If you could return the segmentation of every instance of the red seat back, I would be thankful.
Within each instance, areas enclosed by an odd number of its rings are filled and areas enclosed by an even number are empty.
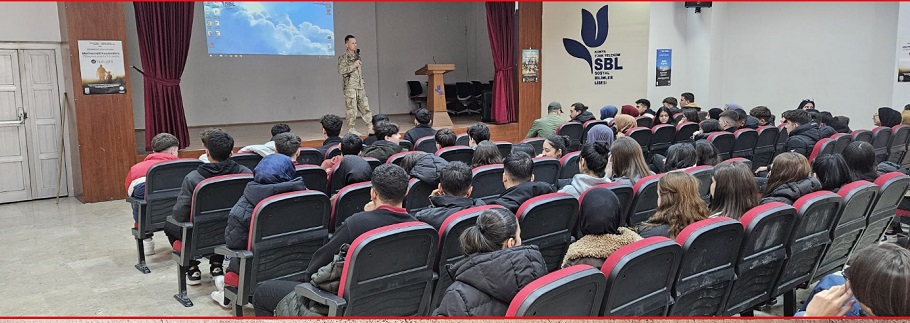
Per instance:
[[[578,200],[574,197],[565,193],[551,193],[538,196],[525,201],[516,212],[521,230],[522,244],[537,245],[542,253],[547,264],[548,272],[559,268],[568,247],[571,242],[571,229],[577,218]]]
[[[604,301],[604,307],[600,315],[607,316],[665,316],[672,302],[671,289],[678,269],[681,256],[681,246],[665,237],[650,237],[621,247],[607,258],[601,270],[607,278],[607,284]]]
[[[657,204],[657,185],[659,180],[664,174],[656,174],[642,178],[636,182],[632,189],[634,194],[631,207],[624,223],[629,227],[633,227],[638,224],[646,221],[652,215],[656,212]]]
[[[520,290],[508,307],[506,317],[526,316],[561,317],[569,316],[590,317],[598,316],[602,307],[603,295],[606,284],[606,277],[598,269],[585,265],[575,265],[555,271],[535,280]]]
[[[688,226],[682,230],[675,240],[682,248],[683,254],[673,290],[675,302],[668,315],[673,316],[717,316],[724,308],[724,303],[736,277],[734,266],[737,260],[740,246],[743,238],[743,227],[741,223],[733,219],[722,216],[699,221]]]

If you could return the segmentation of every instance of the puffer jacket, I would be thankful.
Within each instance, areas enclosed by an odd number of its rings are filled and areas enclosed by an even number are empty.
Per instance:
[[[371,145],[367,146],[363,149],[361,156],[366,157],[371,157],[376,158],[382,162],[382,163],[386,163],[389,157],[395,154],[403,151],[403,149],[400,145],[384,140],[378,140]]]
[[[538,182],[525,182],[505,190],[500,196],[489,204],[493,204],[500,205],[510,210],[511,212],[516,213],[522,203],[532,198],[540,195],[552,193],[555,191],[550,183]]]
[[[250,174],[253,172],[246,167],[229,159],[225,161],[216,163],[208,163],[201,165],[195,170],[186,175],[182,183],[181,190],[178,194],[172,211],[172,215],[175,220],[179,222],[188,222],[191,210],[192,196],[197,185],[204,180],[212,177],[233,174]]]
[[[583,124],[588,121],[592,120],[596,120],[596,118],[591,112],[587,111],[584,111],[580,113],[572,120]]]
[[[251,217],[254,209],[257,204],[268,197],[279,194],[289,192],[307,190],[302,178],[298,177],[290,181],[272,184],[262,184],[255,182],[248,183],[244,191],[243,195],[229,212],[228,221],[225,230],[225,240],[227,248],[244,250],[247,248]]]
[[[471,255],[456,264],[450,272],[454,272],[454,283],[447,289],[439,307],[434,311],[433,316],[504,316],[510,303],[521,288],[547,273],[546,265],[536,245],[524,245],[516,247],[485,253]]]
[[[837,133],[838,133],[833,127],[829,126],[825,125],[827,126],[820,126],[818,127],[820,138],[827,138]]]
[[[472,207],[485,205],[484,200],[457,196],[444,195],[440,196],[429,196],[432,207],[427,208],[420,211],[415,214],[417,220],[424,222],[434,227],[435,229],[440,230],[442,224],[450,215],[462,210]]]
[[[417,160],[409,175],[413,178],[416,178],[429,185],[436,186],[439,184],[439,177],[443,169],[447,166],[448,162],[444,159],[433,154],[422,154]]]
[[[807,123],[799,126],[790,134],[785,144],[784,151],[792,151],[803,155],[808,158],[810,155],[817,141],[821,139],[821,133],[815,125]]]
[[[572,179],[571,184],[565,186],[558,191],[560,192],[569,194],[577,198],[586,190],[594,186],[611,182],[610,179],[598,177],[591,176],[586,174],[576,174]]]
[[[799,198],[807,194],[822,190],[822,184],[814,177],[809,177],[798,181],[787,183],[779,186],[770,193],[766,195],[760,200],[760,204],[763,204],[771,202],[780,202],[791,205]]]
[[[563,268],[568,267],[573,265],[584,264],[600,269],[605,261],[613,252],[626,245],[642,239],[643,238],[629,228],[622,227],[618,228],[619,234],[585,235],[570,245],[562,263]]]

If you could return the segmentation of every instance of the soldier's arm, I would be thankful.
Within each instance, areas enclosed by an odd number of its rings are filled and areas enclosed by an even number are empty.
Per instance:
[[[352,73],[356,68],[350,63],[345,59],[345,56],[339,56],[338,69],[339,73],[342,75],[346,75]]]

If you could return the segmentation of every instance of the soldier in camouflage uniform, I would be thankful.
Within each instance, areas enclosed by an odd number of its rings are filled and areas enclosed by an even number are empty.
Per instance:
[[[362,62],[358,53],[356,39],[351,35],[346,35],[345,41],[346,52],[338,57],[338,68],[339,72],[343,77],[343,91],[345,99],[346,109],[346,118],[349,124],[349,132],[360,135],[355,129],[357,113],[359,112],[364,122],[369,126],[372,120],[364,85],[361,69]]]

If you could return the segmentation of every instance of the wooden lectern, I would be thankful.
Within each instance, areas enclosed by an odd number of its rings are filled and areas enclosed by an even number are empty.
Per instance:
[[[433,128],[441,128],[452,127],[453,123],[447,113],[445,93],[445,88],[443,78],[443,74],[455,70],[455,64],[428,64],[414,72],[417,75],[428,75],[427,98],[427,105],[429,110],[433,112]]]

